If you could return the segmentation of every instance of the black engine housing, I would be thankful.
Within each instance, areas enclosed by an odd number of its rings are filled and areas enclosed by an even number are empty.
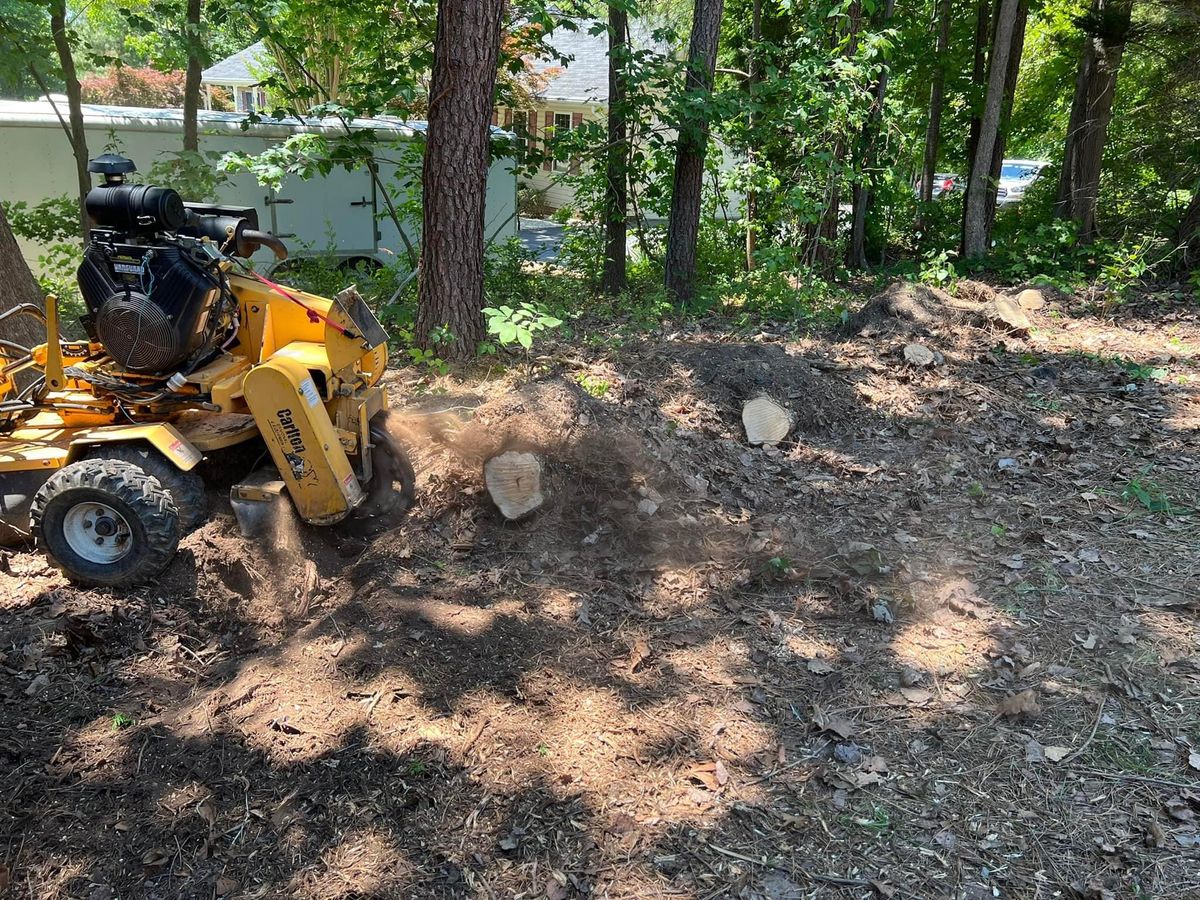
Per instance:
[[[88,310],[88,329],[119,365],[138,373],[165,374],[176,370],[205,344],[209,316],[221,286],[216,278],[177,244],[155,241],[143,244],[118,242],[113,235],[94,232],[78,272],[78,283]]]

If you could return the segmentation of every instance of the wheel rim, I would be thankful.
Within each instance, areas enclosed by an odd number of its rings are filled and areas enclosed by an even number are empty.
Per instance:
[[[107,504],[94,501],[85,501],[75,505],[65,515],[63,521],[63,535],[70,549],[80,557],[90,562],[100,564],[112,564],[127,556],[133,547],[132,532],[128,523],[122,514]]]

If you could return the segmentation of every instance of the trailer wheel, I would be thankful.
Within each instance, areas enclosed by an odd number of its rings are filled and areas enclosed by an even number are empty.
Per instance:
[[[99,445],[86,455],[88,459],[108,459],[126,462],[136,466],[157,479],[172,497],[179,518],[180,536],[184,536],[203,524],[207,517],[208,500],[203,479],[195,470],[185,472],[179,469],[152,447],[136,444],[121,444],[112,446]]]
[[[174,557],[180,536],[179,518],[171,495],[155,477],[133,464],[122,460],[98,458],[75,462],[56,472],[36,494],[30,512],[31,528],[36,544],[71,581],[81,585],[111,587],[137,584],[162,572]]]

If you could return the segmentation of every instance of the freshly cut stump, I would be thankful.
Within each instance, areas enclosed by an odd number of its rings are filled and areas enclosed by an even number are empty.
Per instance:
[[[791,427],[791,418],[787,410],[769,397],[759,396],[748,401],[743,406],[742,419],[748,442],[753,445],[776,444],[787,435]]]
[[[542,463],[533,453],[518,451],[507,451],[487,459],[484,468],[485,484],[492,500],[505,518],[511,520],[519,519],[540,508],[546,502],[541,489]]]

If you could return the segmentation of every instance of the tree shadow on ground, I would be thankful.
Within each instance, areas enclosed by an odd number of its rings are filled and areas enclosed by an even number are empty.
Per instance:
[[[648,456],[615,459],[604,486],[634,498],[648,480],[665,488],[662,508],[627,541],[582,543],[608,516],[602,503],[544,528],[509,525],[445,492],[348,567],[322,557],[323,596],[297,621],[291,602],[235,577],[214,602],[211,577],[184,555],[169,586],[118,597],[53,588],[3,612],[8,679],[0,712],[5,841],[17,896],[144,897],[790,896],[1021,897],[1108,885],[1185,897],[1194,876],[1176,816],[1181,749],[1200,736],[1193,719],[1165,714],[1188,681],[1171,661],[1194,655],[1193,634],[1169,607],[1144,607],[1160,574],[1136,568],[1152,562],[1194,579],[1185,550],[1154,550],[1161,540],[1196,543],[1173,519],[1144,521],[1114,487],[1151,450],[1136,442],[1110,465],[1105,404],[1061,385],[1092,383],[1093,360],[1053,359],[1056,386],[1026,383],[1021,361],[981,362],[945,347],[950,373],[914,373],[896,394],[873,399],[856,388],[882,375],[868,364],[827,371],[841,416],[803,426],[796,445],[775,451],[732,449],[704,464],[704,446],[732,440],[737,406],[717,364],[682,391],[668,381],[699,369],[669,356],[641,361]],[[1114,525],[1150,534],[1111,567],[1099,542]],[[1032,688],[1042,714],[1004,716],[999,704]],[[1086,410],[1030,406],[1030,394],[1089,398]],[[686,409],[701,409],[677,443],[666,421]],[[705,473],[712,494],[698,498],[684,490],[683,474]],[[764,465],[794,492],[756,490]],[[1081,752],[1061,770],[1044,756],[1057,745]],[[729,349],[717,344],[688,351],[703,360]]]

